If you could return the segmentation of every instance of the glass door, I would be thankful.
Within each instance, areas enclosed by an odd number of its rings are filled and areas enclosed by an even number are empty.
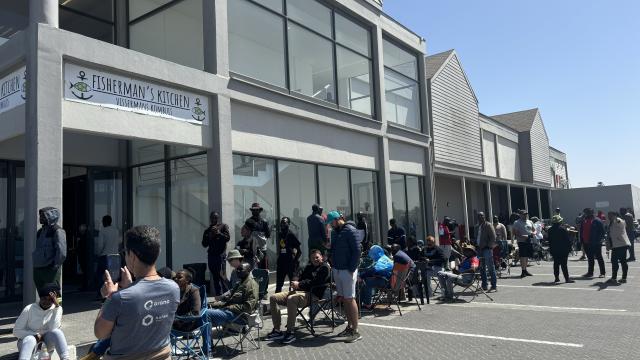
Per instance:
[[[23,272],[24,216],[24,166],[11,162],[0,162],[0,302],[17,300],[22,294]]]
[[[122,235],[124,228],[123,197],[123,178],[122,171],[117,169],[89,169],[89,203],[90,215],[89,226],[92,231],[93,235],[97,237],[99,233],[103,228],[103,217],[110,216],[112,220],[112,225]]]

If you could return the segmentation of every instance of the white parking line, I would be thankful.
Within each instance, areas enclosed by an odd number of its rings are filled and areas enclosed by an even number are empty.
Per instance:
[[[584,344],[569,343],[540,340],[514,338],[476,334],[453,332],[446,331],[415,328],[393,326],[365,323],[360,323],[359,326],[373,327],[389,329],[409,331],[428,333],[435,334],[456,336],[478,338],[486,339],[507,341],[539,344],[557,346],[580,348],[584,347]]]
[[[521,310],[523,309],[535,311],[561,312],[574,313],[602,313],[603,315],[620,314],[631,314],[625,309],[590,308],[554,306],[534,305],[514,304],[490,302],[492,303],[471,302],[473,303],[451,304],[438,304],[441,305],[448,306],[484,308],[499,307],[514,310]]]
[[[612,289],[606,288],[602,289],[598,288],[581,288],[564,286],[556,285],[544,286],[522,285],[504,285],[500,284],[499,287],[508,288],[526,288],[546,290],[565,290],[588,291],[605,291],[624,292],[624,289]]]

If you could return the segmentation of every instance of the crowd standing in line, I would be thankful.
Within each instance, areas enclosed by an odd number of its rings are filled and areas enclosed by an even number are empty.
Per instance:
[[[430,280],[436,276],[443,290],[442,300],[449,301],[454,297],[453,284],[468,284],[479,276],[484,291],[497,291],[495,247],[508,246],[512,254],[514,239],[517,244],[517,254],[522,270],[521,277],[531,276],[527,269],[534,250],[546,240],[553,260],[554,283],[560,282],[560,269],[566,283],[573,283],[568,271],[567,260],[575,245],[571,240],[573,229],[564,222],[559,209],[555,210],[548,228],[536,217],[529,220],[527,210],[520,210],[510,226],[512,244],[508,244],[510,230],[495,215],[490,223],[482,212],[477,213],[473,245],[465,238],[455,240],[456,221],[446,216],[438,226],[439,246],[433,236],[427,236],[425,241],[405,232],[395,219],[390,219],[385,249],[376,244],[369,231],[365,214],[356,214],[357,222],[349,221],[338,211],[330,211],[325,217],[321,206],[314,204],[307,220],[308,230],[309,264],[300,271],[301,243],[286,216],[280,219],[277,233],[276,293],[269,298],[273,329],[265,339],[288,344],[295,341],[295,315],[298,309],[308,306],[312,300],[322,298],[329,283],[333,283],[347,319],[347,327],[338,335],[350,343],[363,339],[358,330],[358,307],[371,311],[373,292],[384,286],[397,271],[409,271],[413,279],[409,297],[434,296]],[[258,285],[252,275],[252,269],[268,267],[266,240],[271,237],[269,223],[260,216],[263,210],[259,203],[253,203],[250,209],[252,216],[246,220],[241,230],[242,240],[226,254],[226,247],[230,239],[229,228],[215,211],[210,214],[210,225],[203,233],[202,246],[207,248],[209,269],[212,274],[214,301],[208,305],[201,302],[200,288],[193,284],[194,274],[186,268],[175,273],[167,268],[156,270],[155,264],[160,252],[160,232],[149,225],[137,226],[126,232],[122,245],[109,215],[102,217],[103,227],[95,248],[102,280],[100,291],[104,303],[95,321],[94,332],[98,340],[84,360],[103,359],[137,359],[168,360],[171,356],[169,334],[171,330],[190,331],[199,325],[180,317],[202,315],[214,326],[228,323],[242,313],[255,310],[258,300]],[[34,260],[34,277],[40,300],[24,308],[15,325],[20,360],[29,359],[42,343],[46,352],[56,351],[63,360],[68,358],[67,344],[61,328],[61,267],[66,255],[66,235],[57,223],[61,215],[58,209],[49,207],[39,210],[41,228],[38,232]],[[601,246],[611,253],[611,276],[607,284],[627,283],[629,261],[636,261],[633,246],[637,233],[637,224],[632,210],[624,208],[595,217],[593,209],[585,208],[576,220],[577,238],[588,259],[588,271],[582,277],[591,278],[598,262],[600,278],[607,276]],[[106,258],[121,252],[126,261],[116,282],[112,277]],[[278,306],[286,306],[289,314],[285,330],[281,330],[281,313]],[[206,336],[204,352],[211,353],[211,336]],[[363,256],[371,260],[371,266],[361,267]],[[225,259],[233,271],[227,280]],[[289,281],[289,290],[282,290],[287,277]]]

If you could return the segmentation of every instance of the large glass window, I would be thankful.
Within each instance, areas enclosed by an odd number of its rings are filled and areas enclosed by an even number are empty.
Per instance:
[[[370,241],[374,244],[381,244],[378,208],[377,201],[378,194],[377,179],[376,173],[371,171],[357,170],[351,170],[351,181],[353,201],[354,217],[356,219],[356,214],[362,212],[365,217],[368,228],[368,234]]]
[[[315,166],[311,164],[283,161],[278,161],[278,193],[280,216],[288,216],[291,220],[291,228],[296,234],[301,243],[302,255],[300,261],[301,265],[307,263],[308,251],[308,231],[306,218],[310,213],[312,204],[316,203],[316,181]]]
[[[332,34],[331,17],[331,10],[325,6],[315,1],[305,0],[287,0],[287,15],[293,20],[304,25],[309,28],[330,38]]]
[[[311,97],[317,99],[329,102],[335,102],[335,93],[333,57],[333,51],[331,42],[297,25],[289,24],[289,71],[291,79],[291,90]]]
[[[8,190],[8,177],[6,164],[0,162],[0,299],[6,294],[10,282],[8,274],[9,272],[9,266],[14,267],[8,260],[8,252],[9,230],[7,218]]]
[[[415,129],[421,130],[420,113],[420,96],[417,65],[418,63],[416,55],[404,50],[385,39],[383,42],[383,50],[385,85],[385,101],[386,107],[385,116],[386,120],[395,123]]]
[[[408,224],[407,235],[413,235],[417,239],[425,240],[425,236],[424,232],[425,228],[424,223],[424,214],[422,202],[422,188],[420,178],[416,176],[406,176],[407,199],[408,219]]]
[[[371,76],[372,72],[371,65],[371,61],[367,58],[349,50],[338,46],[337,49],[339,100],[339,105],[346,108],[370,115],[372,114],[372,87]]]
[[[406,188],[404,180],[404,176],[399,174],[391,174],[390,179],[391,184],[392,206],[392,210],[393,218],[400,224],[404,227],[406,227],[407,221],[407,211]]]
[[[277,215],[276,210],[275,162],[274,160],[241,155],[233,155],[234,202],[234,217],[235,235],[236,243],[241,240],[240,230],[244,223],[251,215],[249,209],[254,202],[260,203],[261,207],[264,209],[261,215],[272,227],[275,223],[275,219]],[[276,258],[276,246],[275,239],[276,235],[272,233],[270,239],[267,244],[269,263],[275,264]]]
[[[371,34],[369,29],[314,0],[286,0],[286,15],[282,13],[282,0],[235,0],[229,3],[230,67],[233,72],[242,75],[283,88],[287,88],[291,92],[327,102],[371,116],[374,108],[372,82]]]
[[[239,74],[245,75],[280,87],[286,87],[285,65],[284,20],[280,17],[262,8],[243,0],[228,1],[229,31],[229,42],[230,70]]]
[[[132,168],[132,197],[133,223],[137,225],[145,224],[153,226],[160,230],[161,242],[161,247],[162,251],[156,265],[159,268],[166,266],[167,255],[166,240],[165,193],[165,169],[164,162]]]
[[[0,9],[0,22],[3,26],[2,30],[0,33],[0,45],[7,41],[16,33],[23,30],[28,26],[29,8],[29,2],[24,0],[3,0]]]
[[[114,4],[113,0],[83,0],[79,1],[59,0],[59,24],[60,28],[87,36],[96,39],[111,43],[114,43],[114,30],[115,26],[114,15]]]
[[[198,263],[203,261],[201,241],[202,232],[209,225],[208,214],[208,197],[207,164],[206,154],[194,156],[170,161],[171,193],[171,219],[172,241],[172,258],[174,268],[181,268],[185,264]]]
[[[129,44],[130,48],[138,51],[187,66],[199,69],[204,69],[202,0],[185,0],[176,2],[160,11],[139,16],[129,23]],[[129,1],[130,11],[135,10],[136,14],[144,8],[132,4],[138,1]]]
[[[391,174],[391,189],[393,212],[394,217],[400,225],[404,227],[408,236],[413,236],[418,240],[420,239],[425,240],[425,232],[424,209],[422,201],[422,181],[420,177],[400,174]]]
[[[319,197],[320,203],[324,208],[326,212],[334,210],[338,210],[347,218],[351,218],[352,214],[351,207],[349,181],[349,174],[348,169],[344,168],[325,166],[318,166],[319,192]]]

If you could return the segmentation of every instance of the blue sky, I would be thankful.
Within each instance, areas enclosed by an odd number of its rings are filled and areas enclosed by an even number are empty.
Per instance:
[[[552,145],[567,153],[569,174],[572,187],[595,186],[599,180],[608,185],[632,183],[640,187],[640,82],[640,1],[636,0],[440,0],[384,0],[384,11],[426,39],[428,55],[455,48],[477,96],[481,112],[492,115],[539,107]]]

